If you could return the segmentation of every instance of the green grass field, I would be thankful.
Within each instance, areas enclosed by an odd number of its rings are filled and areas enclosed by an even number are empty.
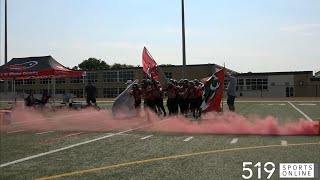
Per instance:
[[[16,129],[12,128],[8,131],[1,131],[1,138],[0,179],[35,179],[39,178],[46,179],[163,179],[242,179],[243,169],[243,162],[263,163],[272,162],[276,165],[276,170],[270,179],[279,179],[278,164],[284,162],[295,163],[299,162],[320,163],[320,136],[283,136],[233,135],[187,134],[140,131],[126,129],[98,132],[90,132],[76,136],[65,138],[42,144],[37,144],[37,141],[68,136],[80,131],[49,131],[45,132],[37,131],[17,131],[22,129]],[[237,101],[236,106],[237,113],[247,117],[263,117],[271,115],[278,119],[281,124],[287,121],[298,121],[298,119],[308,117],[313,120],[320,120],[320,101],[309,102],[266,101]],[[109,110],[112,106],[112,102],[100,102],[99,105],[105,110]],[[257,169],[253,169],[253,179],[257,179]],[[262,172],[262,179],[266,179],[268,173]],[[160,123],[167,123],[166,118]],[[226,112],[226,105],[223,106]],[[1,106],[6,106],[3,102]]]

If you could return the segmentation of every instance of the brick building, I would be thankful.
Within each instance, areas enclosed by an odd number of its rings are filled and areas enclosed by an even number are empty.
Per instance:
[[[71,93],[79,97],[84,97],[84,88],[89,80],[95,84],[97,88],[99,98],[114,98],[126,88],[126,84],[127,80],[141,79],[146,78],[142,70],[142,67],[135,67],[131,68],[115,69],[105,70],[87,71],[85,77],[63,78],[59,78],[55,79],[56,83],[56,94],[63,94],[67,92]],[[34,90],[38,94],[42,92],[42,90],[52,89],[52,79],[45,78],[47,79],[35,79],[15,80],[15,86],[16,92],[24,93],[28,93],[30,89]],[[221,66],[214,64],[200,64],[196,65],[186,65],[187,77],[189,79],[201,79],[210,75],[217,69],[223,68]],[[160,76],[160,81],[163,85],[166,81],[165,76],[168,78],[173,78],[178,80],[182,78],[182,73],[183,67],[178,65],[169,65],[167,66],[160,66],[159,74]],[[8,82],[9,91],[11,91],[13,86],[11,79]],[[4,93],[4,80],[0,85],[0,90]]]

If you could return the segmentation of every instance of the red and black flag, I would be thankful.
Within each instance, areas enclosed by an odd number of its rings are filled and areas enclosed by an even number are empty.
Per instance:
[[[142,57],[143,70],[150,79],[155,80],[159,80],[159,77],[157,69],[157,64],[150,54],[146,48],[147,47],[144,47]]]
[[[220,112],[222,111],[221,104],[223,93],[223,89],[224,79],[225,69],[221,69],[212,75],[212,76],[205,78],[202,80],[205,86],[203,87],[205,88],[204,93],[204,99],[201,106],[202,111],[207,112],[213,111]]]

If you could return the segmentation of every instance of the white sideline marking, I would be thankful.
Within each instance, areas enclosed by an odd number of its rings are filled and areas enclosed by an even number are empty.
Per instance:
[[[125,133],[121,134],[109,133],[104,134],[106,135],[110,135],[121,136],[127,136],[131,134],[123,134]]]
[[[152,137],[154,135],[151,135],[147,136],[140,138],[142,140]]]
[[[0,168],[26,161],[32,159],[40,157],[51,154],[69,149],[86,144],[97,141],[105,139],[116,135],[120,135],[125,133],[128,132],[147,127],[154,125],[155,124],[149,124],[147,125],[146,125],[131,129],[116,133],[104,136],[90,140],[79,143],[78,143],[61,148],[53,150],[38,154],[30,156],[20,159],[2,164],[1,163]],[[168,120],[168,119],[160,121],[158,123],[154,123],[156,124],[164,122]]]
[[[121,136],[126,136],[131,134],[116,134],[114,135]],[[111,133],[109,134],[113,134],[115,133]]]
[[[20,132],[26,131],[24,130],[17,130],[15,131],[11,131],[6,133],[8,134]]]
[[[302,103],[297,105],[306,106],[315,106],[317,104],[309,103]]]
[[[193,140],[193,136],[191,136],[183,140],[184,141],[186,142],[191,140],[192,138]]]
[[[286,146],[287,146],[287,141],[283,140],[281,140],[281,145]]]
[[[267,104],[271,106],[274,105],[278,105],[282,106],[287,104],[281,104],[283,103],[279,104]]]
[[[312,119],[299,109],[291,103],[288,101],[289,104],[299,112],[308,120],[310,121],[314,121]]]
[[[50,133],[55,132],[53,131],[44,131],[46,132],[35,133],[38,135]]]
[[[233,144],[237,143],[238,139],[239,138],[235,138],[229,143]]]

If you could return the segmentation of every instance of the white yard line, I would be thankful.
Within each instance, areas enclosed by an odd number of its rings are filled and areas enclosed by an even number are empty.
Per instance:
[[[287,146],[287,141],[283,140],[281,140],[281,145],[286,146]]]
[[[18,132],[22,132],[26,130],[15,130],[17,131],[11,131],[6,133],[8,134],[17,133]]]
[[[150,135],[140,138],[142,140],[147,139],[153,136],[154,135]]]
[[[191,136],[183,140],[184,141],[186,142],[191,140],[192,138],[193,140],[193,136]]]
[[[288,100],[288,103],[300,113],[308,120],[311,121],[313,121],[311,118],[299,109],[290,102]]]
[[[229,143],[233,144],[237,143],[238,139],[239,138],[235,138]]]
[[[38,135],[50,133],[55,132],[53,131],[47,131],[43,132],[35,133]]]
[[[114,134],[117,136],[127,136],[131,134],[129,134]],[[115,133],[110,133],[113,134]]]
[[[136,130],[144,128],[151,126],[155,124],[162,123],[168,120],[162,120],[157,123],[151,124],[146,125],[131,129],[130,129],[120,132],[104,136],[90,140],[79,143],[78,143],[61,148],[53,150],[38,154],[30,156],[20,159],[2,164],[1,163],[0,168],[15,164],[29,160],[40,157],[45,156],[51,154],[69,149],[83,145],[101,140],[117,135],[123,134]]]

